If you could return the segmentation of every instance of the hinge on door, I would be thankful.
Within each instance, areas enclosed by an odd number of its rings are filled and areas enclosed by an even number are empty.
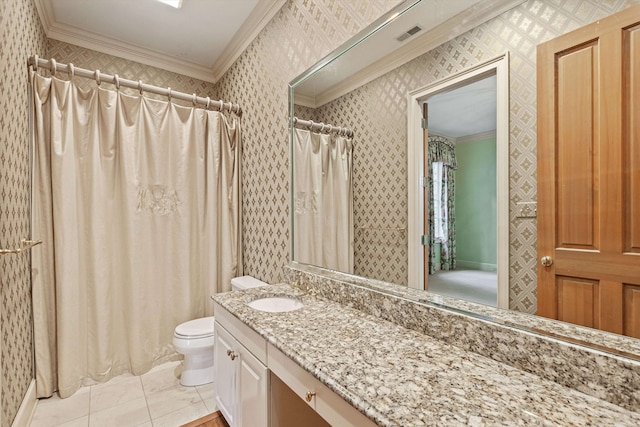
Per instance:
[[[421,120],[421,125],[422,129],[427,129],[428,127],[428,118],[424,117]]]
[[[428,246],[429,242],[428,239],[428,235],[422,235],[421,238],[421,244],[424,246]]]
[[[427,177],[421,177],[420,180],[420,184],[423,188],[427,188],[428,186],[428,181]]]

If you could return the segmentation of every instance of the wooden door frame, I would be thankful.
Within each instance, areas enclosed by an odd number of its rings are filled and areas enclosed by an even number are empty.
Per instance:
[[[421,190],[421,180],[425,173],[422,160],[424,155],[423,142],[423,130],[421,126],[422,112],[421,103],[430,96],[465,85],[486,75],[495,74],[497,81],[496,151],[497,199],[497,280],[498,308],[509,308],[509,53],[505,52],[497,57],[428,85],[408,92],[408,129],[407,136],[408,182],[408,285],[413,288],[424,289],[424,270],[423,249],[421,236],[427,233],[424,229],[424,196]]]

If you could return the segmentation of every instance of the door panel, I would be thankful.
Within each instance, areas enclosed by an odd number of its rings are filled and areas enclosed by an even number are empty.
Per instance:
[[[625,196],[624,200],[626,204],[624,212],[626,228],[625,233],[627,237],[625,244],[625,251],[630,252],[640,253],[640,215],[636,214],[640,211],[640,142],[640,120],[634,119],[640,116],[640,48],[640,27],[636,26],[625,30],[623,37],[623,85],[627,89],[623,91],[625,108],[624,127],[624,163]]]
[[[598,43],[593,43],[557,56],[558,85],[557,90],[557,179],[563,183],[557,187],[557,199],[558,207],[556,220],[558,225],[557,246],[587,249],[597,249],[597,216],[599,209],[594,204],[597,200],[597,170],[593,167],[597,159],[597,147],[594,143],[596,134],[593,106],[598,93],[596,68],[598,53]]]
[[[640,338],[640,286],[628,285],[624,285],[624,323],[625,327],[624,334],[630,336],[637,338]]]
[[[543,316],[617,333],[638,336],[640,329],[640,95],[640,4],[538,46],[538,257],[552,257],[553,263],[538,266],[538,314]]]
[[[558,297],[558,315],[564,321],[588,327],[594,327],[593,306],[595,301],[596,285],[593,281],[585,281],[559,277],[557,283]]]

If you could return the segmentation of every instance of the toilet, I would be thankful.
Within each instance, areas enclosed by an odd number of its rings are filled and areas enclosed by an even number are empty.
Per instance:
[[[213,364],[214,328],[214,316],[187,321],[177,326],[174,331],[173,344],[177,352],[184,355],[183,370],[179,383],[184,386],[197,386],[212,382],[214,374]],[[242,276],[231,279],[232,291],[239,291],[267,285],[268,284],[250,276]]]

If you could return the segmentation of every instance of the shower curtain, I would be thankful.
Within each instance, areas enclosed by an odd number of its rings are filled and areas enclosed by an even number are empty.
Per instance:
[[[441,227],[445,235],[440,242],[440,262],[442,270],[454,270],[456,265],[455,196],[455,171],[457,167],[455,152],[455,146],[446,138],[439,136],[428,136],[428,193],[430,199],[428,205],[429,261],[428,270],[430,275],[436,272],[435,231],[434,198],[434,191],[433,162],[442,162],[440,170],[441,175],[439,181],[441,185],[441,200],[440,211],[444,214],[437,220],[441,220]]]
[[[210,294],[230,290],[230,278],[242,274],[240,227],[240,128],[238,119],[228,120],[223,114],[103,89],[82,90],[72,82],[42,77],[32,72],[34,160],[33,179],[33,235],[44,241],[44,245],[32,254],[33,300],[37,395],[43,398],[58,390],[60,397],[68,397],[83,385],[105,381],[126,371],[138,375],[175,355],[171,342],[175,326],[189,319],[212,315]]]
[[[352,138],[334,134],[323,134],[295,128],[294,133],[294,178],[293,187],[295,204],[294,208],[293,247],[294,260],[353,274],[354,260],[353,242],[354,238],[353,222],[352,165]]]

